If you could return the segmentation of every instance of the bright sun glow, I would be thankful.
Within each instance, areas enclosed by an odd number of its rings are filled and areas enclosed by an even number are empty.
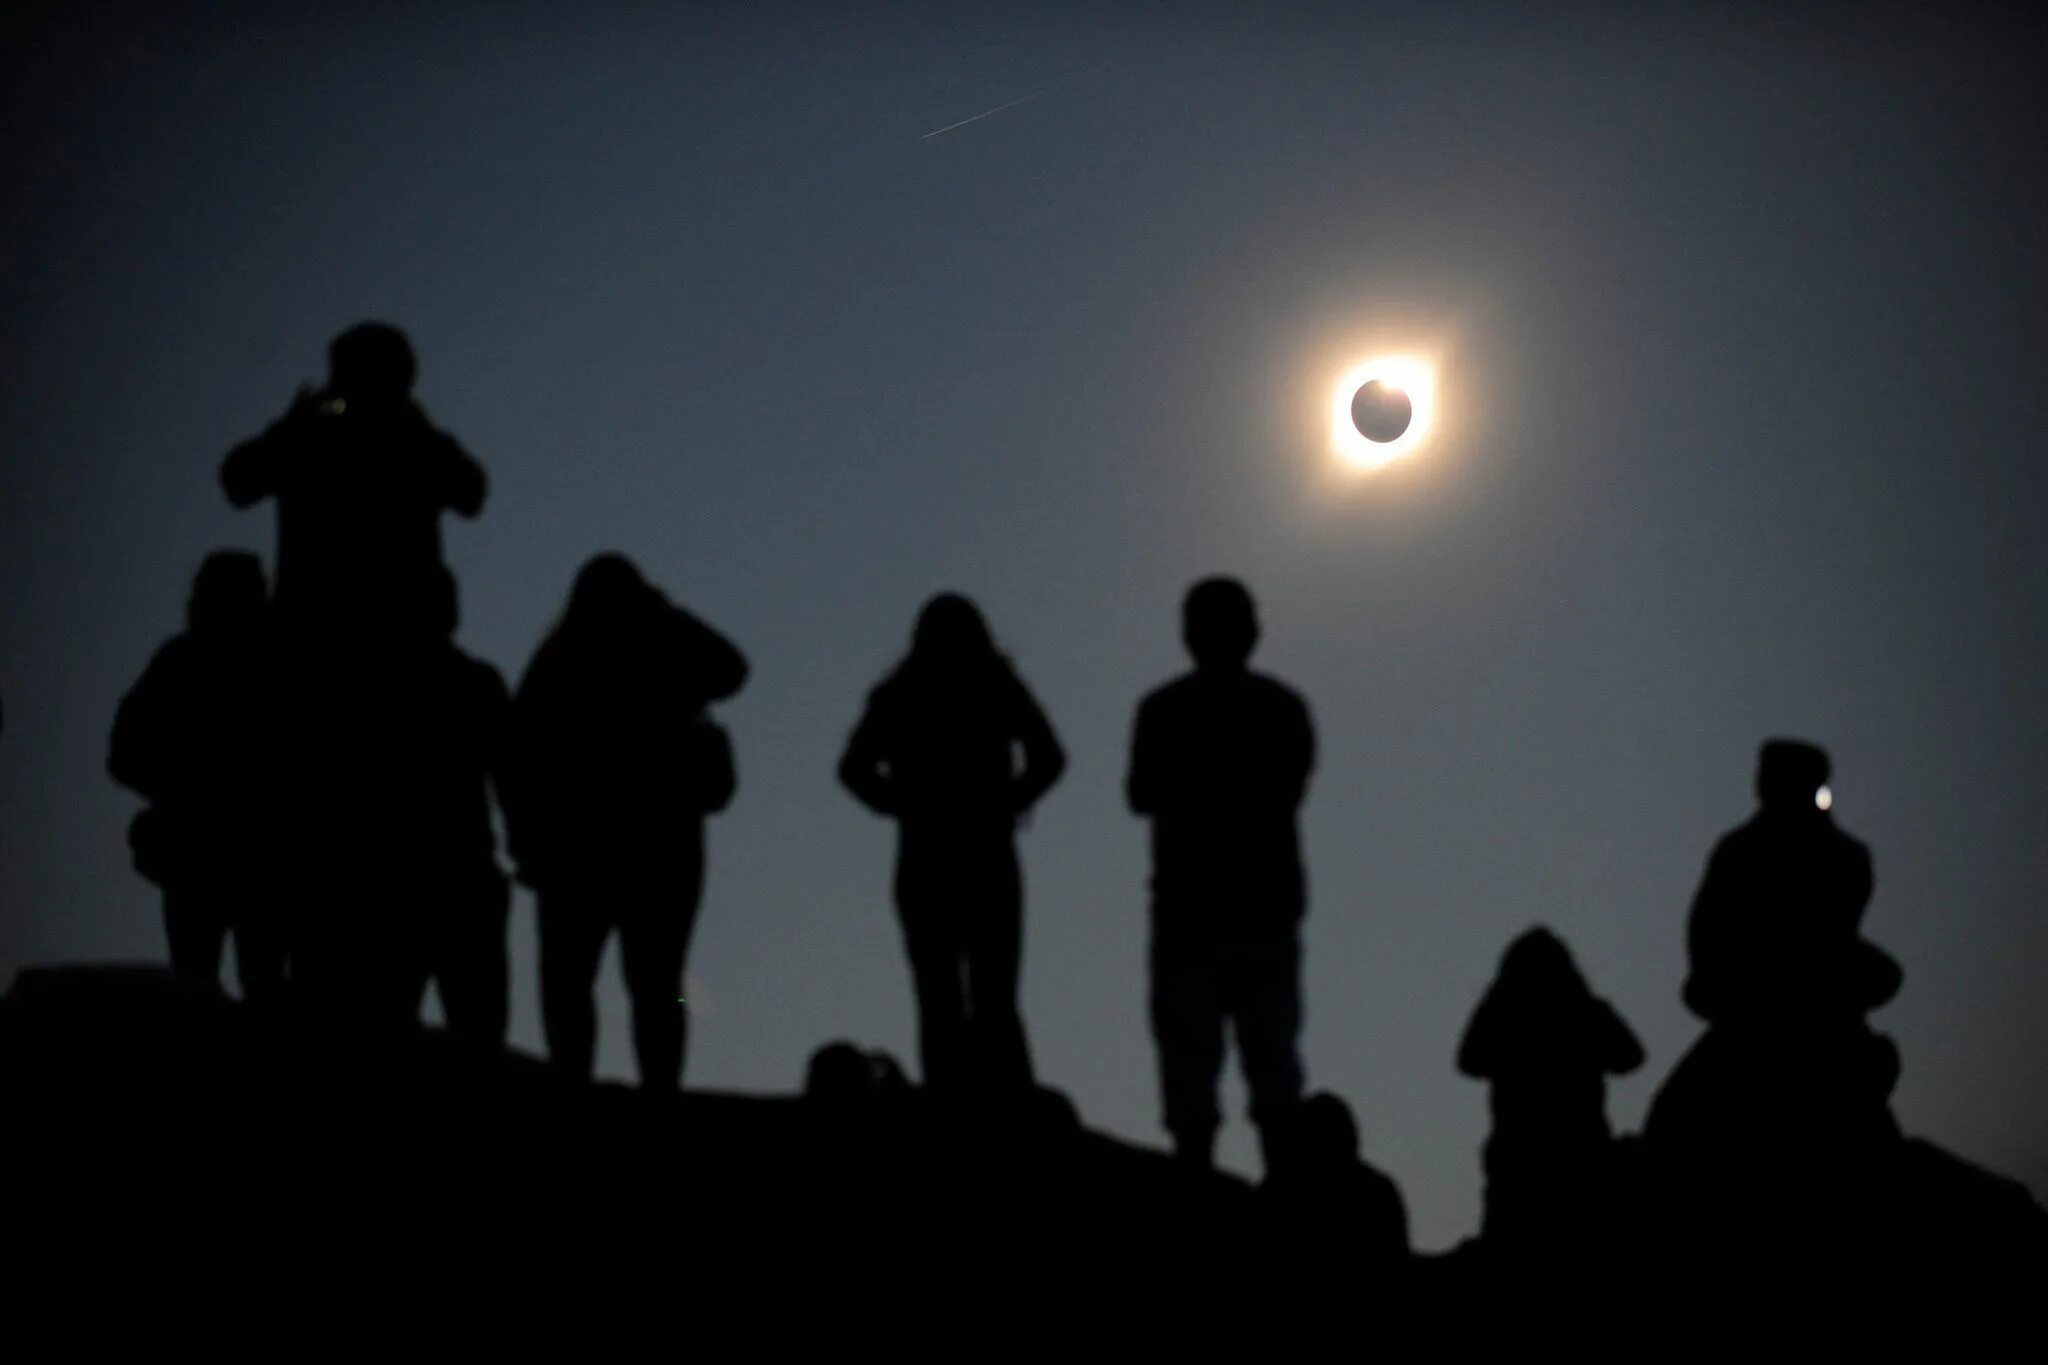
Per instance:
[[[1382,357],[1351,367],[1338,378],[1331,402],[1331,438],[1334,451],[1342,461],[1358,469],[1375,469],[1411,453],[1427,439],[1435,417],[1435,389],[1433,368],[1426,362],[1409,357]],[[1413,413],[1406,429],[1398,438],[1384,443],[1370,440],[1353,424],[1352,401],[1359,388],[1375,379],[1406,394]]]

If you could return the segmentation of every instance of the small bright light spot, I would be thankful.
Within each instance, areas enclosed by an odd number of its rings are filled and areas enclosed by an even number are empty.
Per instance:
[[[1334,451],[1344,462],[1358,469],[1377,469],[1414,451],[1428,435],[1433,424],[1435,405],[1434,371],[1428,363],[1411,357],[1381,357],[1349,368],[1338,377],[1332,398],[1331,417],[1331,439]],[[1397,390],[1407,398],[1412,413],[1405,429],[1391,441],[1374,441],[1361,432],[1354,418],[1354,400],[1362,388],[1375,381],[1385,389]]]
[[[1824,785],[1817,789],[1815,796],[1815,803],[1818,809],[1825,811],[1831,808],[1833,799],[1830,788]]]

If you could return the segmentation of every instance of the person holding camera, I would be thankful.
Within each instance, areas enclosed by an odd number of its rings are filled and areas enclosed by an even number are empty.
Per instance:
[[[340,333],[329,346],[329,376],[324,389],[302,388],[284,417],[228,454],[220,473],[229,502],[242,509],[270,497],[278,503],[275,598],[281,626],[293,633],[404,634],[411,619],[435,612],[436,574],[442,567],[441,513],[475,517],[486,499],[484,469],[454,438],[434,426],[413,396],[418,364],[406,334],[385,322],[363,322]]]

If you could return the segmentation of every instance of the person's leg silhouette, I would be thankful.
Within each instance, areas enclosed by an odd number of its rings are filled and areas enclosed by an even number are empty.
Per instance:
[[[1216,1095],[1224,1057],[1223,1000],[1213,954],[1202,945],[1154,932],[1151,948],[1151,1016],[1159,1057],[1164,1119],[1179,1157],[1203,1168],[1213,1164],[1214,1139],[1221,1119]]]
[[[1253,943],[1231,956],[1230,1002],[1234,1031],[1250,1097],[1251,1116],[1259,1129],[1268,1175],[1283,1149],[1305,1086],[1298,1048],[1302,1016],[1299,982],[1300,956],[1298,938],[1290,933]]]
[[[596,1020],[593,987],[610,927],[610,908],[601,897],[588,892],[543,892],[539,899],[540,974],[543,1023],[551,1064],[568,1073],[587,1080],[594,1071]]]
[[[228,925],[213,896],[191,890],[167,888],[163,897],[165,923],[171,966],[176,973],[218,984],[223,950],[228,931]]]
[[[486,1046],[502,1046],[508,1021],[508,960],[505,940],[510,901],[509,883],[503,876],[480,877],[447,893],[455,903],[446,908],[451,917],[448,941],[437,972],[448,1030],[453,1035]]]
[[[1033,1078],[1029,1051],[1018,1003],[1022,945],[1022,883],[1014,847],[1006,841],[1003,847],[992,851],[973,911],[965,945],[967,974],[968,1016],[972,1025],[974,1081],[986,1090],[1003,1091],[1027,1087]]]
[[[646,895],[628,910],[621,924],[621,962],[631,1005],[634,1042],[641,1084],[644,1090],[674,1090],[680,1085],[686,1039],[687,1006],[682,995],[683,969],[695,904],[678,906],[671,895]]]
[[[908,895],[899,892],[901,919],[917,1005],[922,1078],[928,1090],[951,1093],[964,1083],[969,1065],[963,947],[958,923],[959,907],[950,901],[912,891]]]

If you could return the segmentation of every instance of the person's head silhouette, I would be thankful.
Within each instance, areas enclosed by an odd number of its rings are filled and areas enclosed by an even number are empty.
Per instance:
[[[1232,578],[1218,576],[1201,580],[1190,588],[1183,602],[1183,640],[1189,652],[1202,670],[1241,669],[1248,661],[1260,636],[1254,600],[1243,584]]]
[[[582,566],[574,580],[565,619],[583,627],[597,626],[601,628],[631,622],[649,602],[653,590],[630,559],[616,551],[595,555]]]
[[[841,1040],[822,1046],[813,1053],[808,1063],[804,1093],[807,1099],[830,1102],[843,1102],[860,1099],[874,1089],[875,1071],[870,1058],[853,1043]]]
[[[1498,978],[1504,988],[1525,999],[1554,1001],[1587,995],[1590,990],[1563,940],[1546,927],[1535,927],[1518,936],[1504,952]]]
[[[1777,737],[1764,743],[1760,751],[1756,782],[1757,795],[1763,808],[1774,813],[1812,814],[1825,809],[1820,795],[1831,773],[1830,759],[1824,749],[1805,741]]]
[[[970,599],[956,592],[942,592],[929,599],[920,612],[913,633],[911,653],[920,663],[945,668],[982,663],[997,657],[998,653],[993,637],[981,612]]]
[[[408,401],[417,378],[417,361],[405,332],[387,323],[371,321],[356,324],[335,337],[329,346],[329,393],[352,406],[375,409],[393,407]]]
[[[197,572],[187,604],[187,626],[195,632],[208,634],[241,632],[253,628],[261,618],[266,603],[267,585],[262,563],[255,554],[245,551],[217,551],[207,556]]]
[[[1359,1158],[1360,1138],[1356,1120],[1348,1104],[1333,1092],[1321,1091],[1310,1095],[1303,1101],[1298,1115],[1299,1155],[1305,1169],[1321,1172],[1340,1169]]]

